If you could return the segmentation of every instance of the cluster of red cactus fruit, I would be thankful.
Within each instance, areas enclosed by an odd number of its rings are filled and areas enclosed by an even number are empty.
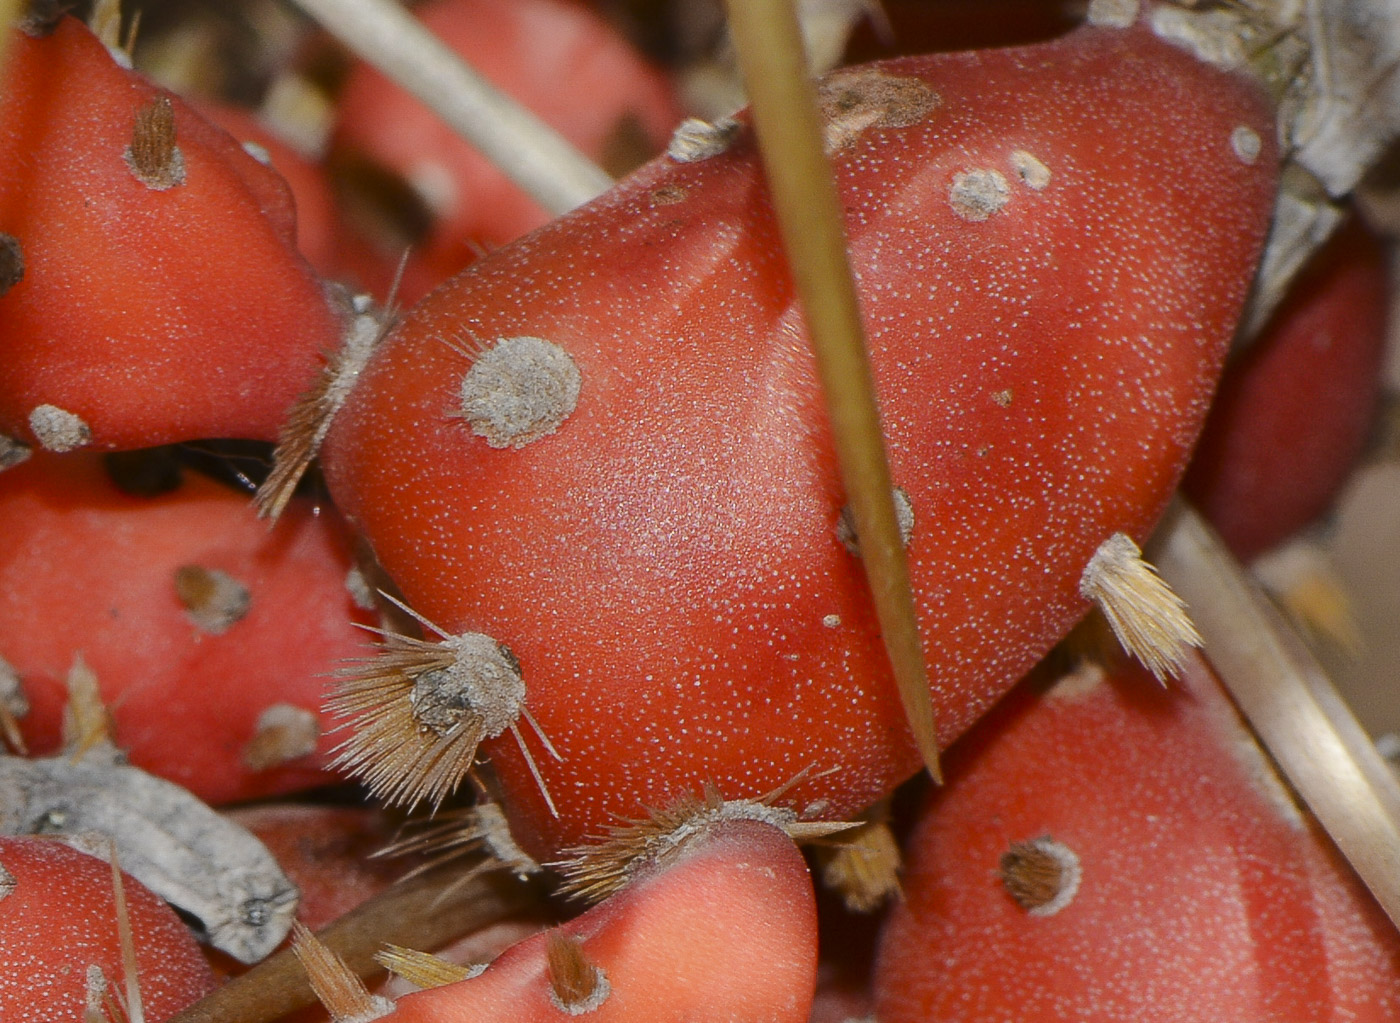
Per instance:
[[[30,14],[8,42],[0,84],[0,536],[0,960],[0,1013],[8,1020],[166,1020],[244,967],[205,951],[96,820],[125,814],[185,886],[237,874],[247,860],[208,854],[204,825],[170,823],[169,794],[121,772],[137,767],[220,807],[316,792],[298,805],[235,808],[302,890],[294,950],[332,1020],[845,1020],[1400,1019],[1400,937],[1272,767],[1192,644],[1190,622],[1139,553],[1180,483],[1243,558],[1269,549],[1322,514],[1364,443],[1377,400],[1386,289],[1381,246],[1358,222],[1346,227],[1216,389],[1266,240],[1282,160],[1268,92],[1153,33],[1150,5],[1096,0],[1088,23],[1044,42],[846,66],[818,83],[823,142],[844,210],[925,652],[947,785],[928,785],[872,612],[812,355],[749,116],[679,123],[683,104],[595,11],[554,0],[434,0],[423,19],[598,160],[661,151],[596,200],[555,221],[374,72],[350,71],[328,159],[310,162],[238,111],[155,86],[77,18]],[[311,931],[387,891],[408,866],[367,856],[389,842],[393,819],[408,829],[396,847],[452,892],[495,873],[520,888],[515,915],[456,951],[391,946],[379,958],[405,980],[371,993]],[[1100,613],[1150,672],[1065,637]],[[414,247],[399,261],[401,235],[368,179],[416,196]],[[263,928],[278,899],[260,894],[223,925]],[[295,489],[313,462],[324,487]]]

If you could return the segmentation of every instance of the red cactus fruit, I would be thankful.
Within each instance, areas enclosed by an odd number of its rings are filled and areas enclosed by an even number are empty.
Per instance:
[[[681,113],[667,81],[597,14],[584,5],[560,0],[435,0],[414,11],[424,24],[500,89],[531,110],[590,157],[619,174],[660,151]],[[426,237],[415,247],[398,296],[408,304],[475,259],[481,249],[500,245],[550,220],[547,212],[408,93],[365,64],[356,66],[344,86],[333,144],[337,162],[367,158],[405,180],[424,203],[430,222]],[[394,274],[402,251],[389,250],[378,278],[362,282],[382,291]]]
[[[327,737],[320,710],[327,673],[365,648],[363,635],[351,622],[374,620],[347,588],[352,566],[345,532],[330,514],[297,501],[274,533],[259,521],[246,498],[191,472],[175,491],[151,498],[123,494],[109,479],[96,455],[82,454],[38,456],[6,473],[0,486],[0,532],[9,539],[0,553],[0,655],[17,672],[31,709],[20,725],[31,750],[42,753],[58,745],[67,674],[78,654],[93,668],[115,720],[115,739],[136,765],[177,782],[213,803],[308,788],[334,779],[326,770]]]
[[[296,247],[322,275],[331,276],[338,265],[338,252],[344,232],[329,176],[322,165],[307,159],[270,129],[252,112],[244,108],[209,102],[199,102],[194,105],[200,114],[229,133],[256,159],[275,170],[285,181],[292,194],[296,216],[295,227]]]
[[[294,212],[285,182],[179,100],[118,65],[81,23],[67,18],[43,39],[15,33],[0,86],[0,156],[8,170],[0,181],[0,328],[7,352],[0,366],[0,433],[37,447],[64,451],[90,444],[107,448],[131,448],[202,437],[239,437],[274,440],[285,409],[315,374],[321,353],[333,347],[340,329],[315,276],[294,249]]]
[[[1247,561],[1276,545],[1324,513],[1343,486],[1363,449],[1378,407],[1388,305],[1387,260],[1379,240],[1358,220],[1353,220],[1315,257],[1259,339],[1226,373],[1191,466],[1183,481],[1184,490],[1239,558]]]
[[[100,970],[110,996],[125,1005],[127,989],[111,865],[52,839],[0,837],[0,959],[6,966],[0,973],[0,1005],[7,1023],[45,1023],[108,1017],[84,1015],[92,987],[102,988],[93,971]],[[211,990],[215,981],[194,938],[172,909],[128,875],[122,875],[121,886],[135,952],[135,964],[144,1018],[154,1023],[164,1020]]]
[[[771,790],[810,768],[788,797],[808,814],[844,817],[873,802],[919,765],[871,614],[853,539],[839,528],[842,497],[816,377],[749,131],[742,123],[678,136],[671,151],[595,202],[487,258],[419,304],[371,358],[330,431],[323,459],[333,493],[440,642],[398,641],[335,701],[357,728],[344,760],[393,800],[441,799],[485,738],[522,841],[538,856],[707,780],[736,797]],[[911,58],[839,72],[822,83],[827,138],[845,207],[896,481],[912,514],[909,553],[943,743],[958,735],[1085,612],[1080,574],[1111,533],[1144,534],[1160,514],[1197,432],[1267,224],[1275,177],[1270,112],[1256,90],[1137,29],[1089,28],[1040,47]]]
[[[883,934],[876,972],[877,1016],[884,1023],[1073,1019],[1093,1023],[1127,1020],[1226,1019],[1318,1021],[1394,1019],[1400,1011],[1400,937],[1309,815],[1299,808],[1207,667],[1195,659],[1178,686],[1159,688],[1132,667],[1108,677],[1096,668],[1081,669],[1045,691],[1029,685],[989,716],[949,757],[946,789],[931,796],[909,844],[904,893]]]
[[[469,1018],[550,1021],[581,1013],[598,1023],[717,1023],[741,1019],[764,1023],[801,1023],[807,1019],[816,977],[816,914],[808,868],[790,839],[777,828],[753,819],[735,819],[717,823],[668,850],[663,862],[639,864],[626,887],[567,924],[532,937],[507,950],[477,977],[401,997],[384,1019],[398,1023],[441,1023]]]

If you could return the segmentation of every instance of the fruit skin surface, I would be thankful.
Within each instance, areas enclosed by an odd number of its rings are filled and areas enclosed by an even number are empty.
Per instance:
[[[0,864],[14,879],[14,890],[0,898],[0,959],[6,966],[0,973],[0,1013],[7,1023],[51,1023],[83,1019],[87,969],[95,964],[101,968],[115,997],[124,1000],[125,990],[111,868],[106,862],[51,839],[0,837]],[[142,999],[147,1019],[158,1023],[214,988],[214,978],[189,930],[172,909],[128,875],[123,875],[123,887],[134,938]]]
[[[326,676],[344,659],[364,654],[367,641],[351,623],[374,621],[345,588],[351,562],[348,539],[336,518],[297,501],[271,533],[244,496],[191,472],[177,490],[152,499],[120,493],[92,453],[61,455],[41,453],[0,477],[0,534],[8,539],[0,555],[0,653],[16,670],[32,708],[20,724],[32,753],[46,753],[58,747],[68,672],[79,653],[94,671],[115,723],[114,740],[136,765],[184,786],[209,802],[225,802],[324,785],[336,779],[325,764],[334,739],[319,715]],[[179,596],[177,573],[186,565],[223,573],[248,589],[246,613],[216,634],[195,620]],[[263,715],[273,706],[271,725],[310,726],[309,749],[280,763],[276,743],[253,747]]]
[[[1365,445],[1379,404],[1388,307],[1387,256],[1378,239],[1360,220],[1353,218],[1308,265],[1258,340],[1228,367],[1193,461],[1183,481],[1183,491],[1214,526],[1238,558],[1247,561],[1272,548],[1323,514],[1343,487]]]
[[[530,707],[563,759],[535,755],[561,816],[552,819],[509,736],[489,742],[521,838],[539,856],[708,780],[731,799],[760,795],[814,769],[791,793],[797,809],[837,818],[866,806],[919,766],[881,649],[858,564],[836,538],[840,489],[813,365],[748,133],[725,153],[694,163],[655,161],[599,200],[485,259],[420,303],[375,355],[331,430],[323,456],[333,494],[417,611],[449,632],[482,631],[510,648],[522,667]],[[908,549],[943,743],[959,734],[1084,612],[1078,577],[1098,545],[1117,529],[1141,537],[1160,514],[1198,429],[1266,227],[1275,179],[1269,110],[1256,91],[1138,30],[1089,29],[1046,46],[901,60],[839,75],[827,85],[834,157],[897,484],[911,496],[916,522]],[[549,339],[567,352],[582,376],[579,405],[556,432],[518,449],[490,447],[456,416],[458,387],[476,352],[522,334]],[[978,221],[954,201],[970,172],[995,171],[1007,181],[1007,203]],[[1253,164],[1232,152],[1231,134],[1244,125],[1261,141]],[[901,99],[929,93],[937,96],[917,117]]]
[[[597,1023],[805,1023],[816,980],[816,908],[806,864],[791,840],[778,829],[749,819],[719,823],[711,834],[695,837],[674,863],[641,871],[629,886],[557,930],[581,940],[588,961],[603,972],[610,990],[599,1006],[578,1014]],[[381,1018],[394,1023],[447,1023],[467,1019],[509,1020],[513,1023],[558,1020],[567,1016],[552,1000],[545,964],[546,934],[538,934],[502,953],[480,977],[401,997],[395,1011]]]
[[[67,17],[44,39],[15,33],[3,78],[4,104],[0,109],[0,159],[10,171],[0,179],[0,230],[18,239],[24,258],[24,277],[0,298],[0,332],[7,338],[0,368],[0,432],[32,443],[31,410],[49,404],[83,419],[99,448],[135,448],[197,438],[228,437],[275,440],[285,410],[315,375],[321,353],[334,347],[340,329],[315,275],[295,250],[295,213],[285,181],[179,100],[116,64],[99,41],[79,22]],[[138,179],[125,156],[139,113],[164,97],[169,101],[183,182],[157,189]]]
[[[1297,805],[1207,666],[1195,657],[1181,682],[1165,690],[1135,666],[1110,674],[1088,666],[1047,687],[1047,674],[1012,694],[950,753],[945,790],[931,794],[906,848],[905,897],[886,924],[876,962],[876,1016],[884,1023],[1052,1020],[1160,1023],[1211,1019],[1303,1023],[1394,1020],[1400,1012],[1400,936],[1309,814]],[[1079,889],[1059,911],[1037,917],[1018,906],[998,878],[1000,858],[1015,844],[1049,837],[1078,856]]]

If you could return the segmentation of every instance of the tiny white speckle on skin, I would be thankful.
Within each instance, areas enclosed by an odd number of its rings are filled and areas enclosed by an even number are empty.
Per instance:
[[[41,404],[32,410],[28,418],[30,427],[39,443],[47,450],[59,453],[71,451],[85,446],[92,441],[91,429],[83,419],[75,414],[51,404]]]
[[[964,219],[973,222],[984,221],[1004,208],[1010,197],[1010,189],[1006,178],[998,171],[987,169],[975,169],[955,174],[949,191],[949,202],[955,212]]]
[[[1248,126],[1240,125],[1233,129],[1230,136],[1230,142],[1232,150],[1239,159],[1246,165],[1253,165],[1261,152],[1262,144],[1259,135]]]

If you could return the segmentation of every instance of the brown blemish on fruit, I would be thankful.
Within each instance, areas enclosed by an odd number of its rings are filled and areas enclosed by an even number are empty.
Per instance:
[[[82,418],[71,412],[50,404],[41,404],[31,411],[28,418],[30,428],[42,447],[52,452],[63,453],[86,446],[92,439],[91,429]]]
[[[1026,150],[1019,149],[1012,152],[1010,162],[1012,169],[1020,181],[1033,191],[1041,191],[1048,186],[1051,178],[1051,172],[1043,162]]]
[[[17,880],[11,871],[0,862],[0,900],[14,893],[17,886]]]
[[[558,931],[549,931],[546,936],[546,965],[550,988],[550,998],[555,1007],[570,1015],[579,1015],[598,1008],[610,995],[610,985],[604,972],[589,960],[578,937]]]
[[[699,118],[691,117],[685,119],[674,131],[666,149],[668,157],[677,162],[684,163],[699,162],[719,155],[729,150],[743,129],[741,123],[730,117],[722,118],[712,123]]]
[[[659,187],[651,191],[650,199],[653,206],[665,206],[678,204],[685,201],[689,194],[685,187],[675,183],[671,183]]]
[[[8,293],[12,288],[23,280],[25,269],[24,255],[19,239],[11,234],[0,232],[0,298]]]
[[[983,222],[1004,208],[1010,197],[1010,189],[1006,178],[999,171],[988,169],[974,169],[955,174],[949,190],[949,201],[955,213],[964,219],[973,222]]]
[[[559,345],[539,337],[521,336],[498,339],[476,355],[459,388],[460,415],[492,448],[519,448],[555,432],[576,407],[582,380],[574,360]]]
[[[176,128],[172,103],[168,96],[161,95],[156,97],[138,111],[134,122],[130,144],[123,153],[124,160],[134,176],[149,188],[160,192],[182,184],[186,178],[183,155],[176,143]]]
[[[819,82],[818,95],[826,152],[830,154],[843,149],[868,130],[908,127],[924,119],[940,102],[939,96],[925,83],[918,78],[890,75],[874,69],[846,69],[831,73]]]
[[[1046,836],[1029,841],[1013,843],[1000,859],[999,875],[1004,888],[1016,903],[1031,916],[1051,916],[1065,908],[1074,898],[1081,884],[1082,876],[1079,858],[1070,848]]]
[[[902,487],[896,487],[892,490],[897,522],[902,545],[907,548],[911,539],[915,526],[915,514],[908,494]],[[860,557],[859,539],[856,534],[854,520],[851,509],[849,505],[842,508],[836,527],[836,536],[853,556]]]
[[[12,468],[26,461],[32,454],[32,447],[12,437],[0,433],[0,471]]]
[[[1009,408],[1012,404],[1014,395],[1012,389],[1008,388],[993,392],[992,397],[993,402],[1002,408]]]
[[[284,703],[268,706],[257,718],[254,735],[244,747],[242,755],[243,762],[253,771],[263,771],[311,754],[315,751],[321,733],[317,715],[308,709]]]
[[[247,615],[251,603],[251,595],[246,586],[225,572],[196,565],[184,565],[176,569],[174,579],[176,594],[192,621],[203,631],[212,635],[221,635]]]

